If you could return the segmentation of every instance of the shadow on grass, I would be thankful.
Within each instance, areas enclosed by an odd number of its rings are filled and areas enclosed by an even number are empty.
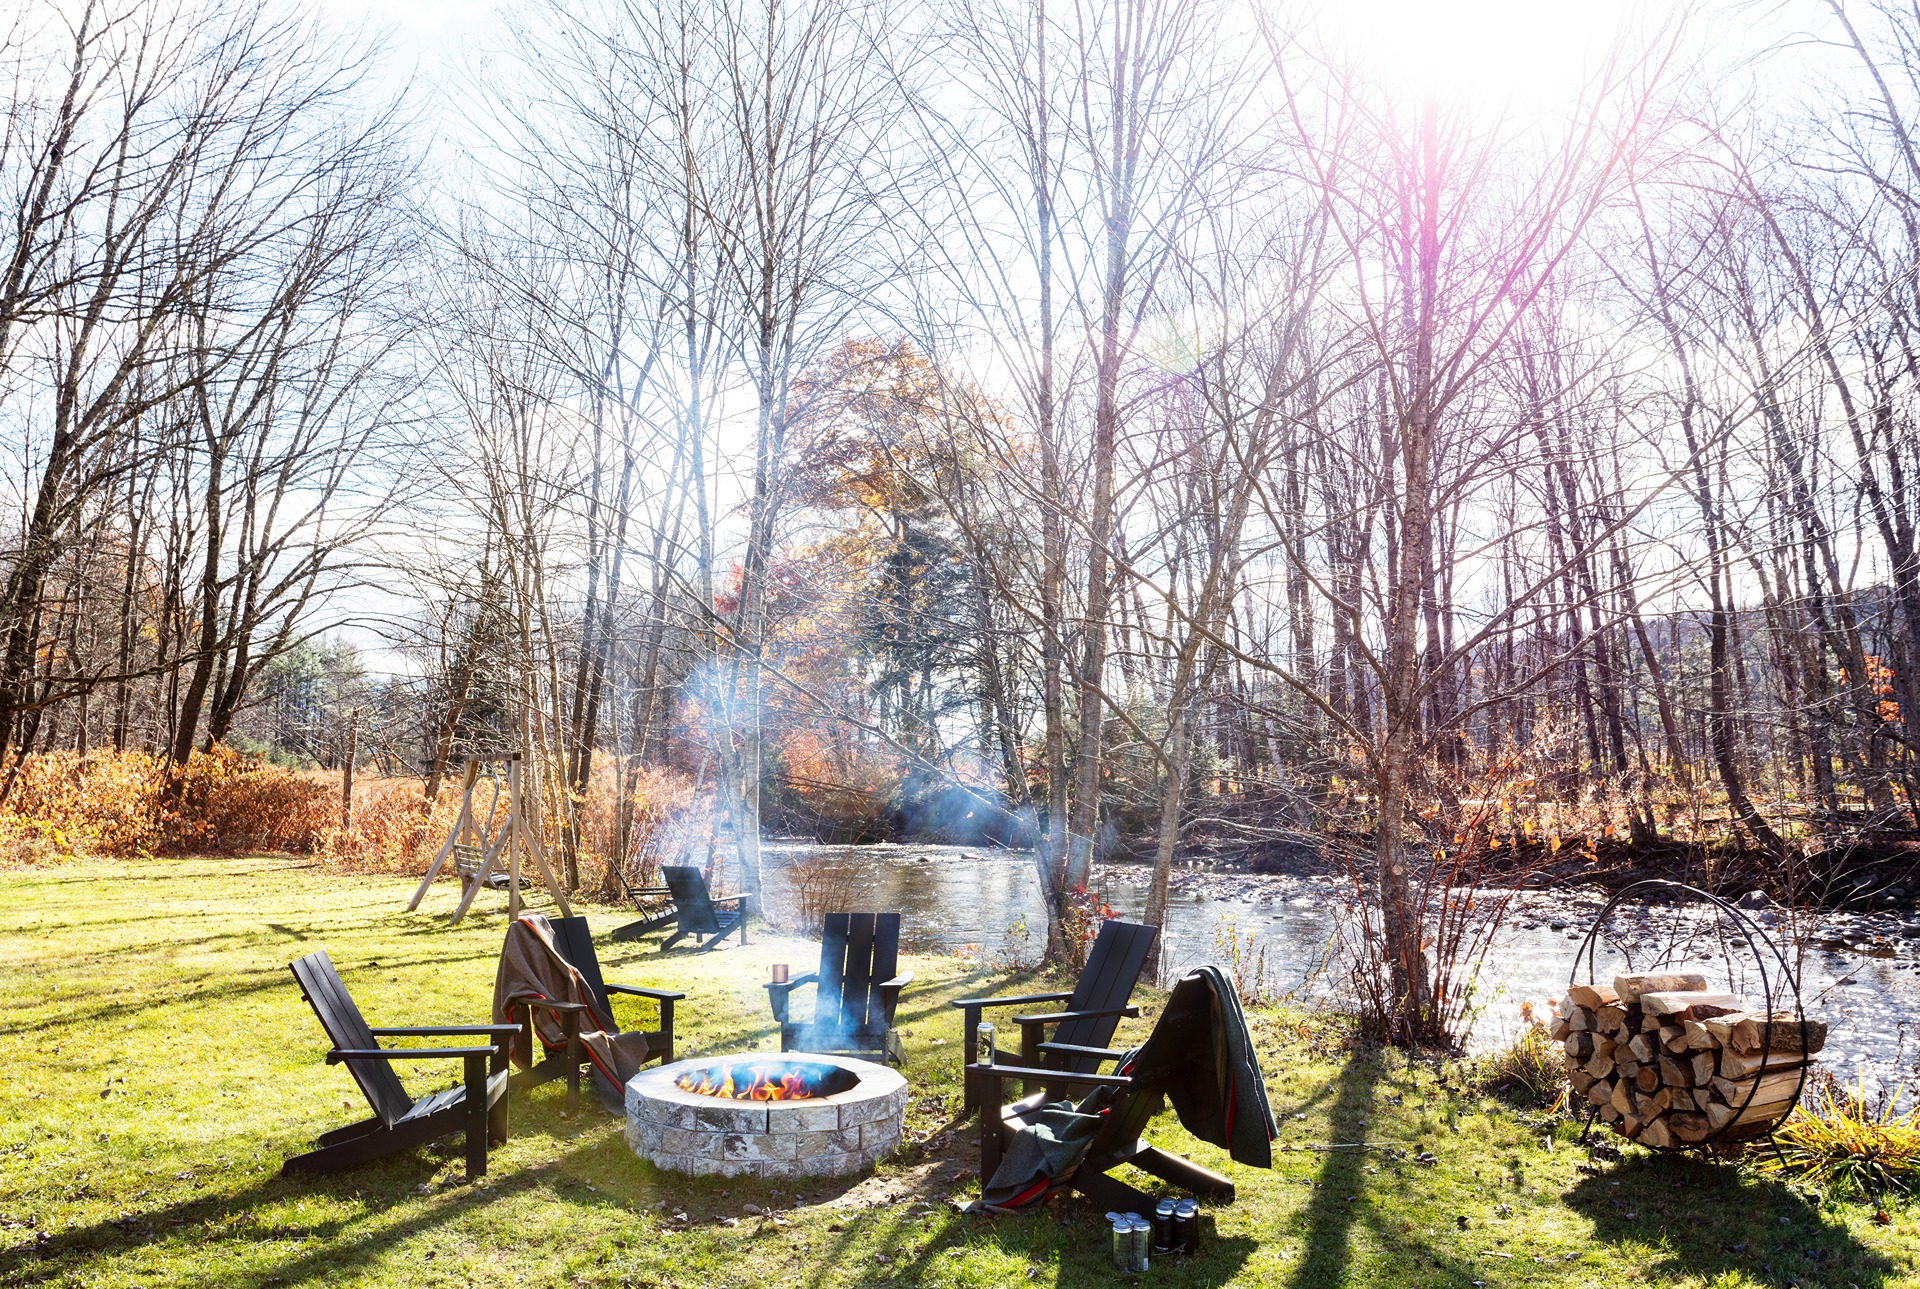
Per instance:
[[[0,1283],[32,1283],[86,1270],[101,1271],[98,1259],[133,1255],[146,1248],[178,1242],[207,1243],[282,1240],[295,1237],[318,1242],[309,1250],[250,1272],[223,1267],[219,1282],[228,1286],[297,1282],[334,1276],[347,1269],[365,1269],[396,1243],[469,1214],[475,1205],[495,1203],[552,1182],[544,1169],[488,1178],[484,1186],[467,1186],[405,1218],[381,1224],[390,1211],[382,1207],[353,1205],[339,1217],[302,1220],[296,1214],[305,1196],[352,1202],[375,1190],[391,1202],[410,1197],[409,1191],[445,1170],[451,1152],[416,1152],[352,1172],[313,1178],[291,1179],[275,1174],[235,1193],[189,1199],[68,1229],[39,1243],[0,1252]]]
[[[1656,1284],[1688,1275],[1713,1284],[1738,1273],[1766,1286],[1822,1284],[1856,1285],[1863,1289],[1895,1283],[1901,1268],[1854,1237],[1841,1222],[1830,1218],[1789,1186],[1730,1167],[1718,1172],[1710,1163],[1685,1157],[1638,1153],[1615,1167],[1589,1175],[1567,1193],[1567,1203],[1592,1221],[1596,1238],[1607,1244],[1637,1244],[1632,1260]]]
[[[1366,1184],[1364,1149],[1337,1149],[1338,1144],[1365,1140],[1366,1122],[1381,1072],[1380,1064],[1369,1055],[1355,1055],[1346,1062],[1331,1088],[1333,1103],[1328,1109],[1331,1143],[1301,1217],[1305,1227],[1299,1262],[1287,1284],[1293,1289],[1344,1283],[1351,1255],[1351,1229],[1356,1219],[1355,1205]]]

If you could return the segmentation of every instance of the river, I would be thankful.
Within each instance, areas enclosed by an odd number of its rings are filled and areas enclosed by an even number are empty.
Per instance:
[[[902,912],[906,945],[913,951],[1019,965],[1036,962],[1044,946],[1043,906],[1030,852],[919,844],[828,846],[771,839],[764,845],[769,904],[792,907],[791,865],[797,860],[838,870],[856,908]],[[1920,1038],[1908,1021],[1920,1021],[1920,907],[1869,913],[1826,911],[1789,917],[1771,909],[1753,915],[1789,945],[1797,943],[1806,1013],[1828,1020],[1831,1033],[1820,1060],[1848,1085],[1864,1079],[1867,1091],[1896,1089],[1915,1077]],[[1334,877],[1272,874],[1177,868],[1164,929],[1163,980],[1199,963],[1239,961],[1240,974],[1270,996],[1340,1005],[1347,999],[1328,957],[1344,910]],[[1471,1049],[1484,1050],[1512,1037],[1522,1001],[1546,1002],[1564,993],[1576,948],[1608,894],[1595,886],[1520,892],[1473,985]],[[1718,939],[1726,924],[1703,908],[1631,905],[1609,919],[1593,973],[1604,981],[1629,964],[1649,968],[1671,942],[1688,942],[1687,963],[1729,963],[1709,982],[1757,1001],[1763,994],[1750,957],[1739,943],[1724,956]],[[1097,865],[1093,887],[1121,916],[1137,917],[1144,907],[1149,870],[1140,864]]]

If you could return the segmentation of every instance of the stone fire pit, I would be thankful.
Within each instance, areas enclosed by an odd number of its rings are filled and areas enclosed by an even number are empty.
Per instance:
[[[626,1086],[627,1143],[634,1152],[660,1167],[692,1175],[781,1177],[843,1175],[861,1171],[894,1148],[900,1140],[908,1089],[904,1077],[888,1067],[851,1057],[782,1052],[692,1059],[638,1073]]]

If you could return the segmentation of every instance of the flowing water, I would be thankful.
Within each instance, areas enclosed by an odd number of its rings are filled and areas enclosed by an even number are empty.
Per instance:
[[[1035,963],[1044,949],[1044,907],[1030,852],[915,844],[829,846],[771,840],[765,846],[769,904],[795,908],[794,865],[833,870],[854,908],[900,911],[907,946],[916,951],[1018,965]],[[1821,912],[1785,925],[1776,911],[1755,912],[1754,921],[1802,952],[1796,955],[1806,1013],[1829,1021],[1830,1035],[1820,1060],[1843,1081],[1893,1090],[1912,1077],[1920,1048],[1920,1025],[1909,1035],[1908,1018],[1920,1023],[1920,907],[1872,913]],[[1340,973],[1327,967],[1343,909],[1334,877],[1308,875],[1261,875],[1182,868],[1176,870],[1163,936],[1164,979],[1205,961],[1226,964],[1270,995],[1342,1003]],[[1520,892],[1473,985],[1473,1048],[1486,1049],[1512,1036],[1522,1001],[1546,1002],[1563,994],[1580,941],[1608,898],[1598,887]],[[1728,966],[1709,985],[1732,988],[1758,1005],[1764,990],[1744,941],[1723,946],[1726,922],[1702,908],[1630,904],[1607,920],[1592,975],[1604,981],[1629,965],[1652,966],[1676,939],[1688,947],[1669,961]],[[1093,887],[1121,916],[1138,917],[1144,906],[1149,869],[1138,864],[1097,865]],[[1770,959],[1765,965],[1782,1003],[1781,973]]]

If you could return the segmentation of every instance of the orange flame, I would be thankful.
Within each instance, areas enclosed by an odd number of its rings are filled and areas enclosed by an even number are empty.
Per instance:
[[[675,1079],[676,1086],[686,1091],[720,1098],[765,1101],[809,1099],[815,1095],[802,1071],[791,1068],[779,1073],[764,1066],[724,1066],[684,1072]]]

